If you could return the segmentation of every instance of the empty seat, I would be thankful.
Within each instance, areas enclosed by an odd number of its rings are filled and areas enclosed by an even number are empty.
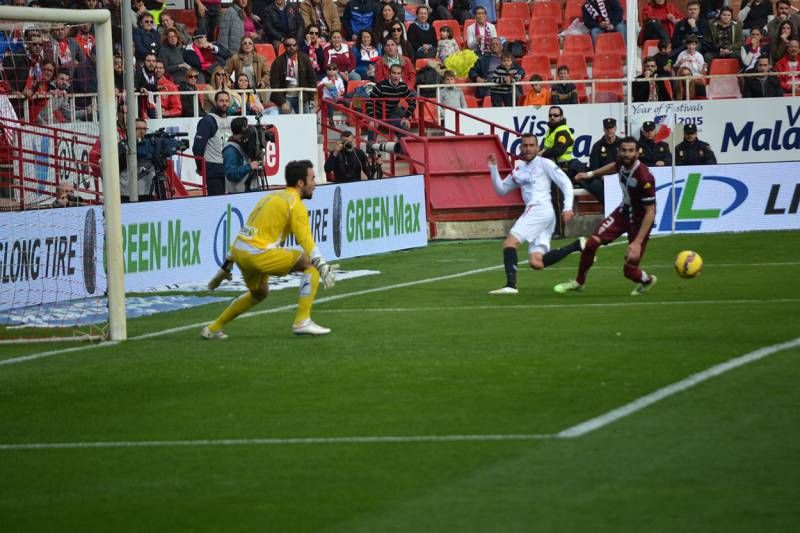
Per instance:
[[[568,0],[565,5],[563,25],[567,26],[576,18],[580,20],[583,18],[582,7],[583,3],[579,1],[575,0]]]
[[[506,19],[515,18],[522,20],[526,26],[531,17],[531,13],[528,4],[524,2],[504,2],[500,4],[501,6],[501,17]]]
[[[268,64],[272,64],[275,60],[276,56],[274,48],[272,44],[264,43],[255,44],[255,52],[265,58]]]
[[[626,45],[622,34],[618,32],[610,32],[606,33],[602,33],[598,35],[595,44],[595,54],[602,53],[615,53],[624,56],[626,53]]]
[[[555,63],[561,54],[559,39],[556,34],[532,35],[528,47],[528,55],[542,55],[547,56],[551,63]]]
[[[503,37],[508,41],[520,41],[527,42],[527,37],[524,22],[520,19],[508,19],[502,18],[496,22],[496,28],[498,36]]]
[[[718,58],[720,59],[715,59],[711,62],[709,74],[711,75],[720,74],[737,74],[740,69],[739,59],[730,58],[732,59]]]
[[[537,0],[533,5],[532,12],[532,18],[545,17],[551,17],[555,19],[559,26],[563,23],[563,18],[560,1],[547,0],[541,1]]]
[[[650,39],[646,40],[642,46],[641,54],[643,59],[655,55],[658,51],[658,39]]]
[[[578,35],[567,35],[564,39],[564,43],[563,50],[565,54],[582,54],[587,61],[593,60],[594,50],[590,35],[586,34],[580,34]]]
[[[530,34],[535,36],[546,35],[557,35],[559,31],[558,27],[558,23],[556,19],[552,17],[541,17],[533,16],[529,23],[528,29]]]
[[[623,63],[622,56],[617,53],[599,53],[594,56],[592,67],[592,73],[593,77],[612,78],[620,78],[624,76]]]
[[[548,57],[543,55],[531,55],[523,57],[518,61],[525,72],[525,79],[529,80],[532,74],[539,74],[543,80],[552,80],[553,78],[550,62]]]

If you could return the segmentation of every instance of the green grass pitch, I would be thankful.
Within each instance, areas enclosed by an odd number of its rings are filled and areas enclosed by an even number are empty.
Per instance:
[[[112,346],[90,347],[0,366],[0,530],[7,531],[396,531],[789,532],[800,525],[800,348],[794,347],[725,373],[577,438],[546,438],[727,360],[800,337],[800,232],[667,236],[651,240],[643,266],[661,280],[646,296],[630,297],[633,285],[622,276],[623,245],[602,248],[582,294],[556,295],[551,286],[575,276],[577,255],[539,273],[520,265],[518,296],[489,296],[487,292],[503,285],[500,241],[436,243],[427,248],[346,261],[342,268],[373,268],[382,274],[341,282],[331,291],[320,290],[312,317],[334,331],[324,338],[294,338],[290,329],[295,290],[277,291],[251,315],[228,325],[228,341],[202,341],[198,329],[222,310],[224,303],[129,321],[130,342]],[[682,280],[673,272],[672,259],[683,248],[701,252],[706,268],[698,279]],[[0,348],[0,361],[67,347],[26,345]],[[18,449],[13,444],[77,443],[65,448]]]

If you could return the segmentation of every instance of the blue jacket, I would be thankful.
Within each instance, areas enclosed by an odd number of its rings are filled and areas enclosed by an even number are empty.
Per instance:
[[[249,163],[246,159],[242,150],[239,144],[234,142],[228,141],[223,149],[223,161],[226,180],[238,183],[244,180],[250,175],[251,169]]]

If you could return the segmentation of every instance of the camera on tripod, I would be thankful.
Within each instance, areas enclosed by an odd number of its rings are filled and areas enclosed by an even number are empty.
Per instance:
[[[189,133],[181,132],[167,132],[163,127],[154,132],[146,134],[140,142],[150,144],[152,155],[151,159],[153,172],[153,177],[150,188],[150,196],[154,199],[163,199],[168,198],[171,194],[167,187],[167,182],[165,173],[167,168],[167,159],[189,148],[190,144],[188,140],[180,137],[187,137]],[[140,169],[140,180],[142,171],[146,169]]]

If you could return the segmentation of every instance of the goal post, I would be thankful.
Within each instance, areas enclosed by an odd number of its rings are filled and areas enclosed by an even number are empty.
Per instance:
[[[37,8],[10,6],[0,6],[0,19],[7,21],[16,21],[73,24],[93,24],[95,29],[96,55],[96,67],[98,93],[97,102],[99,118],[101,168],[103,190],[105,230],[105,258],[107,283],[109,335],[110,340],[118,341],[127,339],[124,282],[122,236],[120,205],[119,170],[116,125],[116,108],[113,73],[113,50],[111,13],[104,9],[92,10]]]

